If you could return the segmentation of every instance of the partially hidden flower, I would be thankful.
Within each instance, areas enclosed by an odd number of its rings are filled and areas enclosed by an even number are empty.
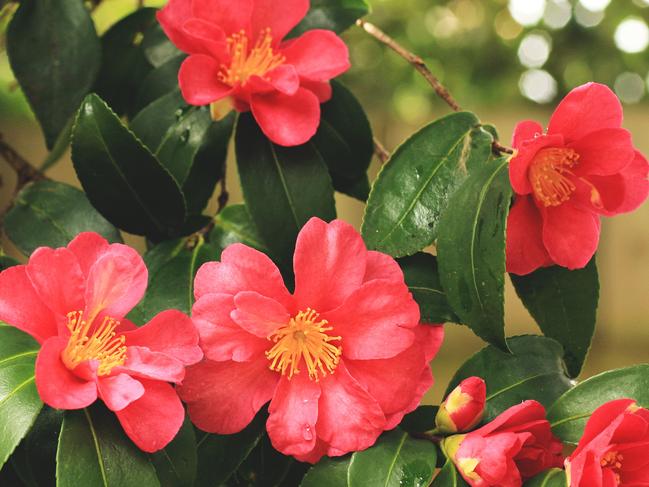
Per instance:
[[[632,399],[621,399],[604,404],[593,413],[587,423],[582,437],[576,449],[565,462],[569,487],[636,487],[649,486],[649,410],[638,406]]]
[[[436,432],[445,434],[452,433],[464,432],[468,431],[481,422],[484,412],[486,400],[486,385],[483,379],[479,377],[469,377],[461,382],[446,398],[440,406],[435,420],[436,426]]]
[[[264,404],[270,401],[267,430],[274,448],[301,461],[315,462],[324,455],[335,456],[367,448],[373,444],[382,431],[394,428],[406,413],[414,410],[433,380],[429,364],[443,340],[443,326],[419,325],[419,309],[404,282],[403,273],[394,259],[382,253],[367,250],[358,232],[348,224],[338,220],[328,223],[312,217],[299,233],[294,254],[295,291],[292,295],[286,288],[279,270],[266,255],[242,244],[233,244],[225,249],[219,262],[206,263],[199,269],[195,281],[195,304],[192,311],[206,359],[188,369],[186,378],[179,390],[182,399],[187,402],[190,418],[201,430],[222,434],[236,433],[246,427]]]
[[[553,435],[543,407],[539,402],[529,400],[508,409],[488,424],[465,435],[455,435],[444,440],[444,449],[468,484],[473,487],[520,487],[524,481],[545,470],[563,465],[562,442]]]
[[[233,108],[240,112],[250,111],[265,134],[275,143],[285,146],[293,146],[305,143],[315,134],[320,122],[320,104],[331,98],[331,87],[329,81],[349,69],[349,54],[346,45],[334,32],[320,29],[307,31],[298,38],[284,39],[306,14],[309,8],[309,0],[170,0],[166,7],[159,12],[158,19],[167,35],[178,48],[190,55],[183,63],[179,72],[179,85],[185,100],[192,105],[211,105],[213,117],[217,119]]]
[[[622,108],[618,99],[610,89],[600,84],[590,83],[574,89],[564,98],[551,117],[547,132],[535,121],[523,121],[516,126],[512,143],[516,151],[509,165],[510,180],[515,193],[515,199],[508,218],[506,251],[508,271],[522,276],[539,268],[556,264],[571,269],[583,268],[593,256],[597,248],[600,234],[600,216],[612,216],[634,210],[645,201],[649,192],[649,163],[633,146],[630,133],[622,128]]]
[[[56,249],[41,247],[31,255],[28,264],[11,267],[0,274],[0,320],[29,334],[40,343],[41,347],[36,360],[35,379],[38,392],[43,402],[54,408],[70,410],[85,408],[100,398],[116,415],[126,433],[140,449],[150,452],[163,448],[177,433],[184,419],[184,409],[173,386],[168,383],[181,383],[185,373],[185,366],[198,362],[202,358],[198,334],[190,318],[179,311],[169,310],[159,314],[140,329],[123,317],[141,300],[147,285],[147,270],[141,257],[130,247],[120,244],[110,244],[96,233],[81,233],[64,248]]]

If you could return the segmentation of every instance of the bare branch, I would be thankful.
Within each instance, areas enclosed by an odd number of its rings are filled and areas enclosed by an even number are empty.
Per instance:
[[[16,193],[25,186],[28,182],[47,179],[47,177],[32,165],[4,140],[2,134],[0,134],[0,155],[12,168],[16,172],[18,179],[16,187]]]
[[[379,160],[384,164],[388,161],[390,157],[390,153],[382,144],[377,138],[373,138],[374,146],[374,153]]]

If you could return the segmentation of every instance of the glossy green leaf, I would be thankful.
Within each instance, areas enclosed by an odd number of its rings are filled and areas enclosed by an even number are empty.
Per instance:
[[[446,292],[448,300],[460,320],[486,341],[503,349],[507,349],[504,326],[505,231],[512,191],[509,181],[506,159],[495,159],[474,170],[464,183],[449,200],[447,208],[441,217],[437,251],[441,283]]]
[[[74,411],[67,411],[62,424],[57,455],[57,487],[156,487],[160,486],[155,470],[145,453],[141,451],[127,438],[114,414],[98,404],[93,407]]]
[[[448,460],[440,470],[430,487],[468,487],[468,485],[456,468],[452,461]]]
[[[6,462],[4,466],[0,467],[0,485],[6,486],[17,487],[32,487],[32,486],[24,482],[18,475],[12,463],[13,462]]]
[[[308,464],[298,462],[290,456],[286,456],[274,449],[267,434],[262,436],[259,442],[232,476],[228,482],[228,487],[247,487],[252,486],[275,487],[298,486],[308,469]]]
[[[12,208],[5,217],[5,231],[14,244],[27,256],[40,246],[48,246],[54,248],[65,246],[80,233],[86,231],[97,232],[111,242],[122,242],[121,237],[117,229],[95,210],[82,191],[62,183],[44,180],[33,183],[25,187],[18,195]]]
[[[571,375],[575,377],[579,375],[587,355],[595,328],[599,293],[598,274],[594,257],[585,268],[573,271],[557,266],[543,268],[524,276],[510,275],[517,293],[545,335],[559,341],[564,347],[566,364]]]
[[[361,105],[351,92],[343,85],[334,81],[332,84],[333,92],[331,100],[322,105],[322,112],[320,125],[318,131],[311,141],[328,166],[335,190],[364,201],[368,198],[369,186],[367,171],[373,155],[373,137],[369,122]]]
[[[169,93],[178,89],[178,72],[180,67],[187,55],[181,54],[169,60],[160,66],[150,71],[142,81],[139,90],[135,107],[135,111],[138,112],[159,98]]]
[[[3,271],[8,268],[20,264],[18,261],[9,256],[5,255],[0,255],[0,271]]]
[[[307,472],[299,487],[348,487],[347,477],[351,458],[351,456],[347,456],[340,458],[334,458],[324,457]]]
[[[370,4],[365,0],[311,0],[310,5],[310,9],[307,15],[294,30],[291,35],[298,35],[313,29],[323,29],[332,30],[339,33],[345,30],[354,24],[356,20],[368,14],[370,10]]]
[[[48,148],[52,148],[58,136],[90,90],[98,71],[101,57],[101,48],[91,17],[81,0],[22,0],[9,26],[7,33],[7,49],[12,69],[34,112],[43,130]]]
[[[311,143],[296,147],[281,147],[271,143],[263,134],[250,114],[241,114],[236,129],[236,151],[240,180],[248,210],[260,233],[276,258],[285,269],[290,266],[296,237],[300,229],[313,215],[328,221],[334,219],[336,215],[331,179],[324,161]]]
[[[40,166],[40,170],[44,172],[58,163],[64,156],[71,142],[72,128],[75,117],[71,116],[63,130],[59,134],[50,152]]]
[[[36,389],[34,370],[36,357],[40,348],[39,344],[28,335],[10,326],[0,326],[0,467],[4,464],[19,443],[28,432],[38,415],[43,405]]]
[[[215,217],[215,225],[209,236],[209,242],[223,249],[234,243],[242,243],[263,252],[267,252],[266,247],[261,237],[244,204],[228,205]]]
[[[362,227],[363,237],[369,248],[387,253],[396,257],[410,255],[433,243],[437,238],[440,216],[449,203],[449,198],[465,179],[470,168],[484,165],[491,152],[492,137],[480,127],[478,118],[470,112],[459,112],[444,117],[426,126],[401,145],[383,167],[370,193]]]
[[[158,452],[151,454],[151,459],[162,487],[193,487],[195,482],[197,467],[196,439],[193,425],[187,417],[180,430],[174,439],[163,449]]]
[[[555,468],[546,471],[525,482],[523,487],[566,487],[567,483],[566,474],[565,470]]]
[[[405,415],[399,426],[403,430],[410,432],[420,433],[432,430],[435,428],[435,417],[436,417],[439,406],[423,405],[413,411]]]
[[[548,411],[548,418],[552,425],[554,433],[565,442],[576,444],[582,436],[585,425],[589,417],[598,407],[607,402],[618,399],[627,398],[635,400],[642,407],[649,408],[649,364],[642,364],[625,368],[608,371],[590,378],[578,384],[558,398]]]
[[[484,421],[490,421],[506,409],[525,400],[534,399],[548,407],[560,396],[571,387],[572,383],[565,373],[565,369],[562,359],[564,349],[554,340],[544,337],[531,335],[508,338],[508,344],[512,354],[506,353],[493,346],[488,346],[474,355],[461,366],[452,379],[444,396],[449,393],[464,379],[471,376],[479,376],[485,380],[487,388],[487,400]]]
[[[179,186],[169,172],[133,134],[97,95],[89,95],[83,103],[77,118],[73,133],[72,154],[75,170],[92,204],[110,221],[123,230],[156,239],[177,234],[185,221],[185,202]]]
[[[150,64],[156,68],[161,66],[171,59],[181,54],[181,53],[167,37],[159,23],[154,23],[152,27],[145,32],[142,41],[142,47],[146,57]]]
[[[435,256],[425,253],[417,253],[411,256],[402,258],[397,260],[404,273],[406,284],[420,308],[421,320],[426,323],[458,322],[459,320],[450,306],[445,293],[440,283],[437,260]]]

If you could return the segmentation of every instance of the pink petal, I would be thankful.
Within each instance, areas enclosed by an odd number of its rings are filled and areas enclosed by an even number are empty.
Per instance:
[[[26,268],[27,274],[34,288],[44,303],[57,315],[64,316],[73,311],[83,310],[84,277],[75,255],[66,248],[53,249],[45,247],[41,247],[32,254]]]
[[[127,346],[126,361],[119,369],[125,371],[132,375],[143,378],[178,383],[182,381],[185,375],[185,368],[182,362],[170,356],[163,353],[151,351],[145,347],[135,346]]]
[[[444,341],[445,335],[444,325],[438,324],[422,324],[414,329],[415,335],[415,341],[419,344],[423,346],[426,362],[430,362],[438,353]]]
[[[315,134],[320,122],[320,103],[317,97],[311,92],[301,87],[293,96],[278,92],[263,94],[253,94],[250,104],[253,115],[265,135],[273,142],[281,146],[294,146],[301,145],[309,141]]]
[[[86,320],[102,311],[106,314],[115,318],[120,318],[126,315],[141,299],[147,287],[148,271],[141,257],[135,250],[128,246],[120,244],[112,244],[109,249],[102,254],[89,270],[85,293],[86,313]]]
[[[537,122],[530,120],[525,120],[517,124],[514,130],[512,141],[512,146],[517,149],[525,142],[533,140],[538,136],[543,135],[543,127]]]
[[[213,57],[221,63],[229,64],[230,60],[230,56],[227,45],[225,33],[220,27],[216,25],[197,18],[191,18],[182,24],[182,29],[186,37],[191,43],[190,47],[186,52],[193,54],[205,54]]]
[[[557,264],[572,270],[585,267],[593,256],[598,246],[601,226],[599,216],[590,212],[583,211],[568,203],[564,203],[560,206],[547,208],[545,212],[543,227],[543,242],[552,260]]]
[[[607,86],[596,83],[588,83],[572,90],[560,103],[551,117],[548,128],[548,134],[561,134],[565,139],[566,143],[573,142],[594,131],[607,128],[620,128],[622,121],[622,107],[617,97]]]
[[[626,168],[622,170],[621,174],[624,179],[625,183],[624,202],[616,209],[617,213],[629,212],[638,208],[641,204],[645,202],[649,194],[649,182],[648,178],[649,172],[649,164],[645,158],[640,152],[636,151],[634,159]]]
[[[192,9],[194,16],[206,21],[218,25],[228,35],[244,30],[248,31],[251,17],[253,10],[254,0],[238,0],[234,2],[230,0],[192,0]]]
[[[235,297],[234,301],[236,308],[231,314],[232,319],[245,330],[260,338],[266,338],[271,335],[274,331],[288,323],[290,319],[290,315],[282,305],[271,299],[254,292],[240,292]]]
[[[234,244],[227,247],[221,255],[221,262],[209,262],[200,267],[195,278],[194,294],[197,300],[207,293],[220,294],[229,294],[233,296],[242,291],[253,291],[273,299],[282,304],[288,309],[292,308],[292,298],[286,289],[281,275],[277,267],[268,256],[243,244]]]
[[[286,58],[286,63],[294,66],[301,78],[317,82],[323,82],[328,81],[347,71],[350,66],[348,46],[333,32],[328,30],[310,30],[296,39],[292,40],[282,47],[282,53]]]
[[[519,275],[526,275],[541,267],[551,265],[552,261],[544,245],[542,236],[543,224],[540,213],[531,196],[517,196],[508,216],[507,225],[506,256],[507,272]]]
[[[246,85],[246,89],[252,93],[269,93],[276,90],[287,95],[294,95],[300,87],[300,80],[294,67],[287,64],[283,64],[265,74],[263,78],[259,76],[255,75],[250,78]]]
[[[246,362],[263,355],[266,350],[270,348],[271,344],[266,338],[261,339],[245,330],[231,320],[231,314],[235,308],[233,296],[228,294],[208,294],[201,297],[193,306],[193,319],[200,335],[200,342],[206,358],[216,361],[227,361]]]
[[[194,54],[185,59],[182,64],[178,74],[179,84],[183,97],[188,104],[200,106],[208,104],[226,97],[230,95],[232,91],[231,87],[224,84],[218,80],[218,75],[222,66],[213,58],[203,54]]]
[[[265,29],[269,28],[274,42],[277,43],[283,39],[305,16],[309,8],[309,0],[283,0],[279,2],[275,0],[254,0],[254,8],[252,14],[252,31],[255,36]]]
[[[362,284],[366,271],[367,251],[360,235],[351,225],[340,220],[329,223],[314,217],[305,224],[298,235],[294,254],[295,286],[295,297],[300,309],[312,308],[321,314],[339,306]]]
[[[330,81],[324,82],[316,82],[303,79],[301,82],[301,87],[310,91],[317,97],[320,103],[324,103],[328,101],[332,98],[332,87]]]
[[[316,438],[316,444],[314,449],[303,455],[294,455],[297,461],[304,462],[314,464],[318,462],[324,455],[335,456],[330,452],[328,450],[328,444],[320,439],[321,438]],[[340,455],[344,455],[343,451]]]
[[[363,360],[389,358],[394,357],[412,345],[414,338],[413,328],[419,324],[419,309],[405,284],[386,280],[374,280],[366,283],[350,295],[342,306],[323,315],[334,329],[329,333],[342,336],[343,357],[350,359]]]
[[[263,357],[257,360],[243,363],[235,362],[214,362],[207,360],[188,368],[185,380],[178,390],[180,396],[188,405],[189,414],[193,423],[203,431],[221,434],[232,434],[240,431],[248,425],[262,406],[272,398],[280,376],[268,368],[268,361]]]
[[[598,175],[603,176],[616,174],[620,172],[631,163],[635,155],[630,133],[624,129],[603,129],[589,134],[568,145],[579,154],[578,164],[574,171],[578,175]]]
[[[185,418],[185,411],[173,387],[163,382],[147,380],[142,380],[145,391],[141,398],[133,402],[123,409],[115,413],[128,437],[142,450],[149,453],[157,451],[165,447],[177,434]]]
[[[499,431],[519,431],[519,427],[524,424],[541,420],[545,420],[546,416],[545,408],[539,403],[533,400],[527,400],[520,403],[507,409],[493,420],[475,431],[477,435],[484,436]]]
[[[509,171],[510,181],[515,192],[520,195],[524,195],[532,193],[532,187],[529,179],[528,172],[530,166],[533,162],[535,157],[540,150],[549,147],[563,147],[563,138],[558,134],[553,136],[543,136],[532,139],[526,142],[522,142],[516,153],[509,162]]]
[[[123,409],[134,401],[142,397],[145,391],[144,386],[138,381],[130,377],[129,374],[121,373],[117,375],[98,379],[97,384],[99,396],[110,410],[115,411],[119,411]]]
[[[366,270],[363,282],[367,282],[376,279],[384,279],[402,283],[404,282],[404,276],[402,271],[395,259],[388,255],[380,252],[372,251],[367,252]]]
[[[295,374],[290,380],[285,375],[281,378],[269,407],[270,415],[267,422],[267,430],[274,448],[286,455],[302,455],[307,454],[315,448],[316,440],[316,423],[318,419],[318,401],[321,395],[321,391],[319,383],[312,381],[306,373]]]
[[[627,409],[631,405],[635,402],[633,399],[619,399],[612,401],[606,402],[595,410],[591,415],[586,425],[578,446],[572,456],[576,456],[581,451],[599,435],[609,429],[610,429],[606,442],[609,442],[615,430],[621,421],[615,422]]]
[[[199,334],[191,318],[178,310],[166,310],[157,315],[145,325],[132,331],[124,333],[127,345],[146,347],[151,351],[163,353],[178,360],[185,365],[191,365],[201,360],[203,355],[199,345]]]
[[[107,240],[97,233],[91,232],[82,232],[68,244],[67,249],[71,251],[76,257],[84,277],[87,277],[91,267],[104,252],[109,249],[110,245]]]
[[[94,382],[82,380],[64,365],[60,356],[67,344],[67,341],[57,337],[52,337],[45,341],[37,357],[35,368],[36,385],[39,395],[45,404],[57,409],[79,409],[89,406],[97,399],[97,387]]]
[[[40,299],[27,275],[26,266],[18,265],[7,269],[0,274],[0,320],[29,334],[41,344],[50,337],[58,335],[57,322],[53,313]]]
[[[164,8],[157,12],[156,17],[165,32],[174,45],[179,49],[186,52],[192,52],[195,45],[192,39],[188,38],[182,27],[184,23],[192,17],[191,8],[191,1],[183,0],[169,0]]]
[[[318,422],[316,426],[318,436],[332,448],[345,452],[364,450],[374,443],[385,427],[386,421],[379,405],[348,372],[342,361],[333,373],[320,382],[322,392],[319,403]]]

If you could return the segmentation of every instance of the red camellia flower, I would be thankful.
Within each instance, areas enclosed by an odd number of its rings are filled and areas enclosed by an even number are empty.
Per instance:
[[[562,443],[553,435],[543,407],[540,403],[530,400],[509,408],[492,421],[481,428],[465,435],[455,435],[444,440],[444,448],[466,481],[473,487],[520,487],[523,481],[547,469],[563,466]]]
[[[184,409],[174,389],[168,382],[178,383],[183,379],[186,365],[196,363],[202,358],[198,334],[190,318],[179,311],[171,310],[160,313],[140,329],[123,318],[140,300],[147,286],[147,270],[142,259],[135,250],[120,244],[110,244],[96,233],[82,233],[65,248],[38,248],[30,258],[28,264],[11,267],[0,274],[0,319],[34,337],[42,345],[36,360],[35,379],[40,398],[49,406],[60,409],[80,409],[88,406],[99,398],[116,414],[126,433],[138,447],[147,452],[159,450],[172,440],[184,420]]]
[[[336,456],[370,447],[382,431],[394,428],[406,413],[414,409],[433,381],[429,363],[437,352],[443,337],[443,327],[419,324],[419,309],[409,292],[398,264],[388,255],[367,250],[359,234],[350,225],[338,220],[328,224],[313,217],[299,233],[294,254],[295,293],[289,294],[277,268],[267,256],[242,244],[231,245],[222,253],[221,262],[205,263],[196,274],[193,317],[198,328],[206,360],[189,368],[179,393],[188,406],[191,419],[202,430],[223,434],[235,433],[243,429],[266,402],[270,401],[267,429],[274,448],[303,461],[315,462],[324,455]]]
[[[294,39],[283,40],[306,14],[309,8],[309,0],[170,0],[166,7],[159,12],[158,20],[173,43],[180,49],[190,55],[182,64],[179,74],[179,84],[185,100],[192,105],[212,104],[213,117],[217,119],[232,108],[242,112],[251,111],[262,130],[273,142],[285,146],[293,146],[305,143],[316,133],[320,119],[320,104],[331,98],[330,80],[346,71],[350,67],[348,49],[344,43],[334,32],[326,30],[311,30]]]
[[[515,200],[508,218],[507,233],[507,270],[515,274],[525,275],[539,268],[555,264],[571,269],[583,268],[593,256],[598,245],[600,232],[600,215],[610,216],[634,210],[646,199],[649,192],[649,163],[633,146],[629,132],[621,128],[622,108],[617,98],[610,89],[600,84],[590,83],[572,90],[561,102],[552,116],[546,134],[539,123],[528,121],[520,122],[515,129],[513,142],[516,152],[510,163],[510,180],[515,193]]]
[[[632,399],[621,399],[604,404],[593,413],[587,424],[583,435],[577,448],[565,463],[570,487],[649,487],[649,410],[639,407]]]
[[[452,433],[468,431],[479,423],[483,417],[486,400],[486,385],[483,379],[478,377],[469,377],[461,382],[445,399],[440,406],[436,418],[436,431],[440,433]]]

